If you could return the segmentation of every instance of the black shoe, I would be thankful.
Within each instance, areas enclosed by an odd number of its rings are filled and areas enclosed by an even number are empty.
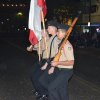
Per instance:
[[[35,99],[38,100],[48,100],[48,99],[47,95],[41,95],[43,96],[39,96]]]

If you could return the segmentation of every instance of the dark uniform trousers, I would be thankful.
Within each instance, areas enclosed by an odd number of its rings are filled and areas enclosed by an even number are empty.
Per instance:
[[[42,84],[39,84],[38,80],[40,76],[41,76],[44,71],[41,70],[41,66],[43,66],[46,61],[46,59],[43,59],[41,62],[37,61],[33,66],[33,68],[31,72],[31,78],[32,84],[35,90],[36,91],[40,93],[42,95],[46,93],[45,90],[41,85]]]
[[[48,76],[48,71],[45,72],[39,79],[40,84],[45,88],[48,90],[48,100],[69,100],[68,93],[68,81],[71,77],[73,73],[73,70],[71,69],[63,69],[55,68],[55,70],[53,74],[49,75]]]

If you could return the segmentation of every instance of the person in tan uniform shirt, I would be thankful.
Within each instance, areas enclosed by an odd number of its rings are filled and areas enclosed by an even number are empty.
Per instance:
[[[49,72],[45,74],[40,77],[39,81],[48,91],[48,100],[69,100],[68,97],[68,81],[71,77],[73,74],[74,57],[74,55],[73,48],[71,44],[67,39],[66,43],[61,51],[61,55],[59,61],[51,61],[51,68],[47,71]],[[65,36],[66,34],[66,32],[68,28],[69,27],[63,24],[59,24],[58,26],[58,30],[57,34],[58,40],[56,41],[57,45],[61,45],[59,44]],[[58,51],[58,50],[59,49],[55,50]],[[52,52],[54,51],[53,49]]]
[[[55,37],[57,32],[57,28],[56,25],[57,27],[57,22],[56,22],[52,20],[48,22],[48,27],[45,34],[46,34],[46,40],[48,52],[48,55],[50,55],[49,53],[50,53],[50,46],[53,39],[54,38],[55,38],[52,44],[52,47],[55,49],[54,52],[51,52],[52,53],[51,56],[51,58],[55,56],[54,55],[58,52],[55,52],[56,48],[57,48],[55,44],[54,45],[55,41],[56,37]],[[43,54],[42,58],[44,59],[48,59],[49,56],[47,58],[47,53],[44,41],[45,36],[43,34],[44,34],[42,29],[42,37],[42,38],[40,42],[40,45],[41,49],[40,47],[41,51],[40,53],[41,55],[43,50]],[[27,47],[27,51],[31,52],[32,50],[36,50],[38,53],[39,56],[39,49],[38,51],[39,45],[39,43],[37,43],[37,44],[33,46],[34,45],[31,45]],[[51,35],[51,37],[48,36]]]
[[[44,61],[47,62],[47,60],[52,58],[53,57],[54,57],[57,52],[56,50],[57,46],[56,46],[55,42],[57,38],[56,33],[57,35],[57,26],[56,28],[57,22],[53,21],[49,21],[48,24],[48,28],[47,29],[48,33],[52,36],[48,39],[47,43],[48,55],[49,55],[47,58],[47,54],[45,53],[47,53],[45,49],[43,52],[42,61],[46,60]],[[42,69],[40,65],[39,68],[37,63],[37,66],[38,70],[33,73],[32,78],[32,82],[34,86],[36,91],[40,93],[38,94],[42,95],[40,96],[43,97],[41,96],[45,94],[43,90],[42,92],[43,88],[42,90],[41,88],[38,83],[39,82],[37,82],[39,78],[42,74],[44,71],[40,69]],[[53,48],[54,50],[54,51],[50,53],[50,49]]]

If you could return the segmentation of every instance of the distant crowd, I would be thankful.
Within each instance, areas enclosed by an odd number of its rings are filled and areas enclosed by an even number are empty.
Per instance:
[[[100,33],[75,33],[71,35],[70,38],[69,38],[75,48],[80,48],[91,47],[100,48]]]

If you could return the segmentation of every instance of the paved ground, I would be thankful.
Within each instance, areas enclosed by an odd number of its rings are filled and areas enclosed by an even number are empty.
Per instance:
[[[100,100],[100,87],[98,87],[92,83],[89,82],[75,75],[71,80],[69,86],[69,90],[70,100]]]
[[[74,65],[75,69],[75,75],[76,73],[79,77],[80,76],[86,80],[91,82],[96,85],[100,86],[100,49],[95,48],[91,47],[87,47],[89,48],[83,48],[81,49],[79,48],[75,50],[75,60],[76,58],[75,63],[75,67]]]
[[[33,89],[32,85],[30,81],[29,75],[30,75],[29,73],[32,66],[37,59],[35,53],[29,53],[25,50],[26,44],[23,40],[23,48],[21,42],[16,40],[17,41],[12,42],[5,39],[1,39],[0,42],[0,100],[35,100],[35,98],[32,93],[32,89]],[[83,75],[77,74],[79,75],[74,74],[73,78],[70,80],[69,89],[70,100],[100,100],[100,89],[99,85],[96,85],[90,81],[83,77],[79,77]],[[82,72],[82,70],[84,69],[79,68],[78,73],[79,71],[81,72],[84,74],[85,71]],[[79,57],[80,58],[79,54],[78,53],[77,58]],[[82,59],[85,59],[83,55]],[[81,62],[83,65],[83,60]],[[87,64],[89,63],[87,62],[86,62]],[[78,65],[77,63],[78,67],[80,64]],[[91,76],[90,73],[89,76]],[[92,57],[91,59],[93,59]]]

